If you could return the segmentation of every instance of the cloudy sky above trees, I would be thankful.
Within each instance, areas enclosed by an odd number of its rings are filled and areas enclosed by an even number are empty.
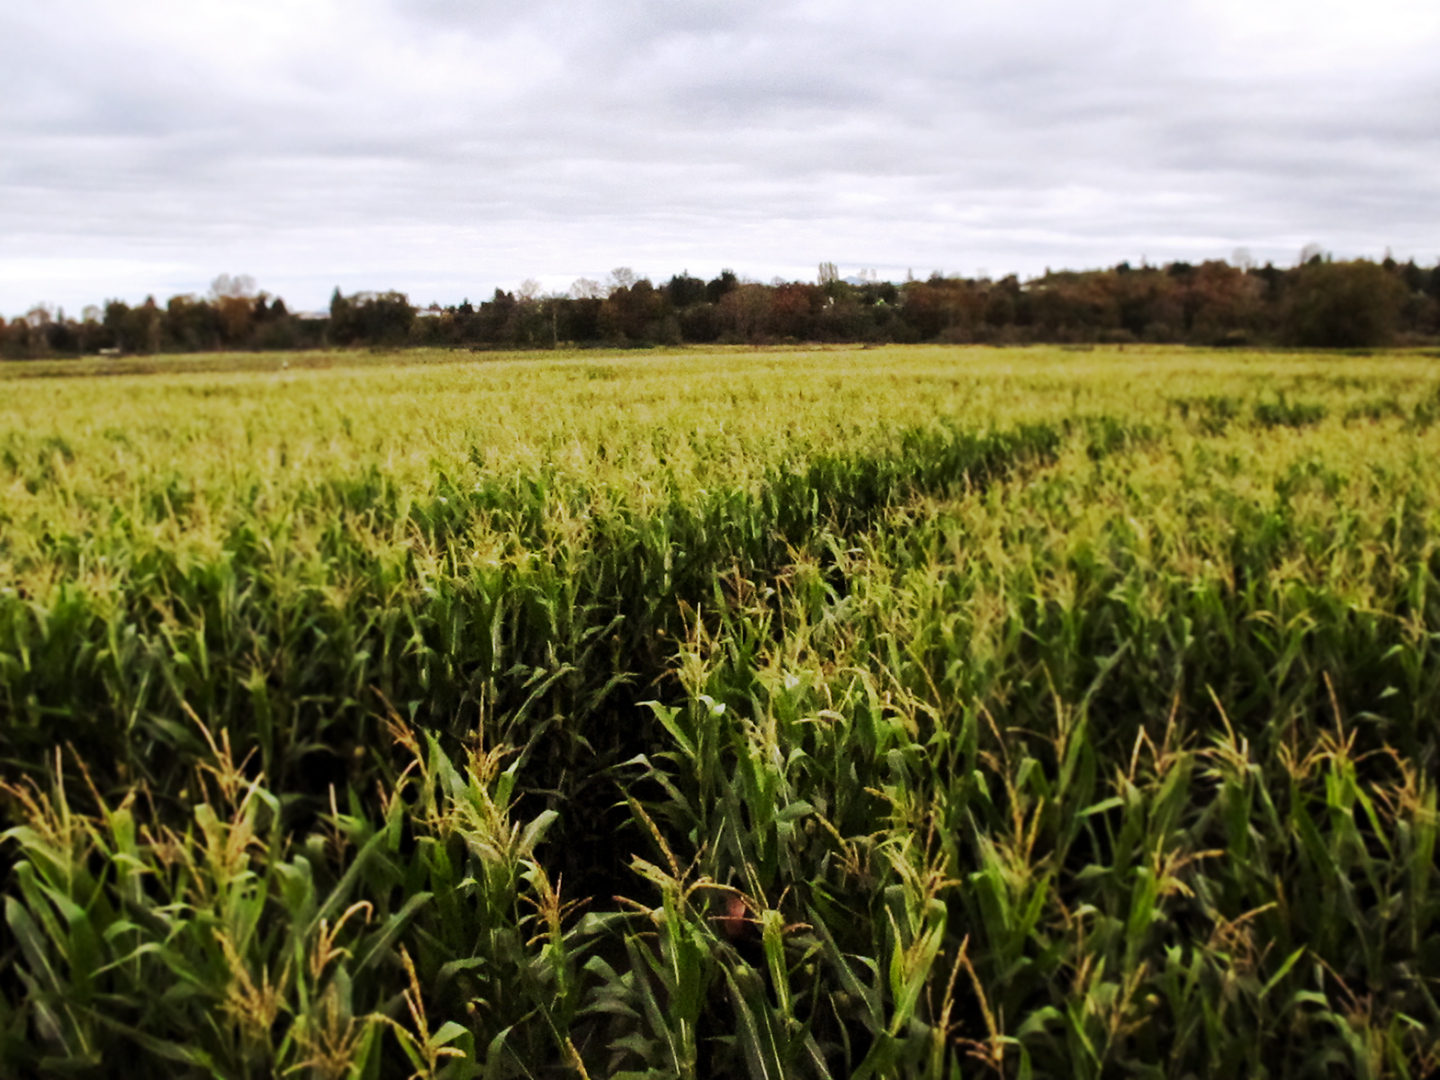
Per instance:
[[[296,308],[323,307],[332,289],[402,289],[416,302],[476,300],[532,277],[553,290],[624,264],[658,278],[680,271],[812,279],[821,259],[888,277],[1015,272],[1232,257],[1237,248],[1287,266],[1309,242],[1341,256],[1440,258],[1440,7],[1431,0],[1064,0],[860,3],[849,0],[541,0],[521,5],[480,0],[142,0],[5,4],[0,35],[0,314],[17,315],[40,301],[66,305],[204,291],[219,272],[246,273]]]

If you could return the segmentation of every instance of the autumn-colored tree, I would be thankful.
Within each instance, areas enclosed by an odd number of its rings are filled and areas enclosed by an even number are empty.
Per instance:
[[[1088,273],[1056,272],[1032,283],[1029,291],[1034,324],[1049,340],[1094,340],[1105,332],[1112,332],[1120,328],[1120,310],[1116,295],[1115,274],[1107,272]]]
[[[772,316],[774,298],[772,289],[759,284],[751,283],[742,285],[724,295],[717,306],[724,336],[738,342],[760,342],[773,335]]]
[[[954,342],[972,342],[982,335],[980,329],[984,321],[986,302],[982,287],[970,281],[935,277],[928,281],[908,281],[900,290],[900,299],[905,319],[920,340],[940,340]]]
[[[1201,344],[1223,344],[1255,330],[1260,313],[1260,298],[1264,290],[1264,282],[1258,277],[1253,277],[1244,270],[1223,261],[1207,261],[1194,270],[1185,286],[1184,304],[1186,333],[1189,340]]]
[[[17,318],[9,322],[0,316],[0,360],[16,360],[29,359],[29,327],[23,318]]]
[[[1183,333],[1184,313],[1182,286],[1169,274],[1151,267],[1133,269],[1125,262],[1115,268],[1113,283],[1121,330],[1139,341],[1178,341]]]
[[[133,353],[231,348],[301,348],[329,344],[548,347],[562,342],[631,341],[665,344],[786,339],[844,342],[908,342],[1146,341],[1215,344],[1285,341],[1302,345],[1368,347],[1403,338],[1418,344],[1440,335],[1440,267],[1425,269],[1413,262],[1333,262],[1317,253],[1295,268],[1257,265],[1242,251],[1229,260],[1133,267],[1125,262],[1107,270],[1051,272],[1023,284],[1013,275],[999,280],[932,277],[899,285],[870,276],[842,280],[827,267],[822,282],[745,283],[729,269],[706,283],[683,272],[658,289],[623,266],[610,273],[607,286],[582,277],[565,296],[546,296],[533,280],[476,307],[466,302],[421,320],[401,293],[333,293],[328,320],[293,318],[282,300],[255,291],[253,279],[220,275],[207,298],[177,295],[162,309],[150,298],[136,308],[116,299],[76,320],[41,304],[12,322],[0,322],[0,355],[13,359],[77,355],[115,347]]]
[[[254,312],[253,303],[249,298],[237,296],[219,296],[214,303],[215,314],[221,339],[224,344],[235,347],[242,346],[247,343],[251,332]]]
[[[771,290],[772,298],[770,317],[772,334],[782,338],[808,339],[813,336],[813,318],[823,306],[826,298],[822,289],[817,286],[801,283],[776,284]]]

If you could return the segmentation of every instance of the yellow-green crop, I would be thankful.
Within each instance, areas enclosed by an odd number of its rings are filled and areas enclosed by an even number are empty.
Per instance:
[[[1440,690],[1440,369],[1425,355],[1328,356],[1182,350],[899,348],[520,356],[295,354],[225,371],[209,360],[156,361],[150,373],[0,379],[0,741],[8,831],[0,953],[0,1071],[15,1075],[318,1076],[1425,1076],[1440,1068],[1440,894],[1435,849]]]

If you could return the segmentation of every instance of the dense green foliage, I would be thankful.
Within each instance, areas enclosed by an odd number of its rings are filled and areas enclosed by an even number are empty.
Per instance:
[[[364,345],[463,348],[557,348],[566,344],[659,345],[800,342],[937,343],[1185,343],[1234,347],[1257,344],[1349,349],[1433,343],[1440,337],[1440,266],[1426,270],[1413,263],[1328,262],[1318,257],[1295,269],[1241,268],[1222,262],[1052,273],[1024,282],[1013,276],[998,280],[942,277],[896,284],[862,279],[839,280],[827,264],[818,283],[744,283],[728,270],[709,282],[681,274],[658,286],[619,267],[607,286],[582,279],[568,296],[543,296],[532,281],[517,294],[497,289],[491,301],[418,311],[400,293],[333,295],[327,317],[291,316],[281,301],[259,296],[173,297],[163,309],[151,299],[134,309],[117,300],[77,321],[42,308],[0,327],[0,357],[16,359],[93,354],[104,348],[130,354],[223,349],[285,349]]]
[[[1440,372],[1423,356],[1317,357],[1153,350],[894,349],[690,354],[6,381],[0,403],[0,748],[5,770],[4,922],[0,930],[0,1071],[6,1075],[786,1077],[1425,1076],[1440,1066],[1440,874],[1435,851],[1440,654]]]

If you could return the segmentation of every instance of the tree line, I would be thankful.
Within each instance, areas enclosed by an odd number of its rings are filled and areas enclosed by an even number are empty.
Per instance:
[[[16,360],[87,355],[344,347],[550,348],[568,345],[647,346],[816,342],[999,344],[1180,343],[1213,346],[1279,345],[1330,348],[1431,344],[1440,338],[1440,264],[1428,269],[1390,259],[1337,261],[1316,254],[1292,269],[1217,261],[1048,273],[1030,280],[951,277],[940,275],[897,283],[838,276],[832,263],[822,264],[817,282],[748,282],[727,269],[710,281],[681,272],[660,285],[620,267],[603,283],[581,278],[565,295],[544,294],[530,281],[514,292],[497,289],[489,301],[419,309],[401,292],[334,294],[327,313],[291,313],[282,299],[255,290],[249,278],[218,277],[208,297],[174,296],[162,307],[152,297],[134,307],[116,299],[86,310],[78,320],[42,306],[8,322],[0,318],[0,358]]]

